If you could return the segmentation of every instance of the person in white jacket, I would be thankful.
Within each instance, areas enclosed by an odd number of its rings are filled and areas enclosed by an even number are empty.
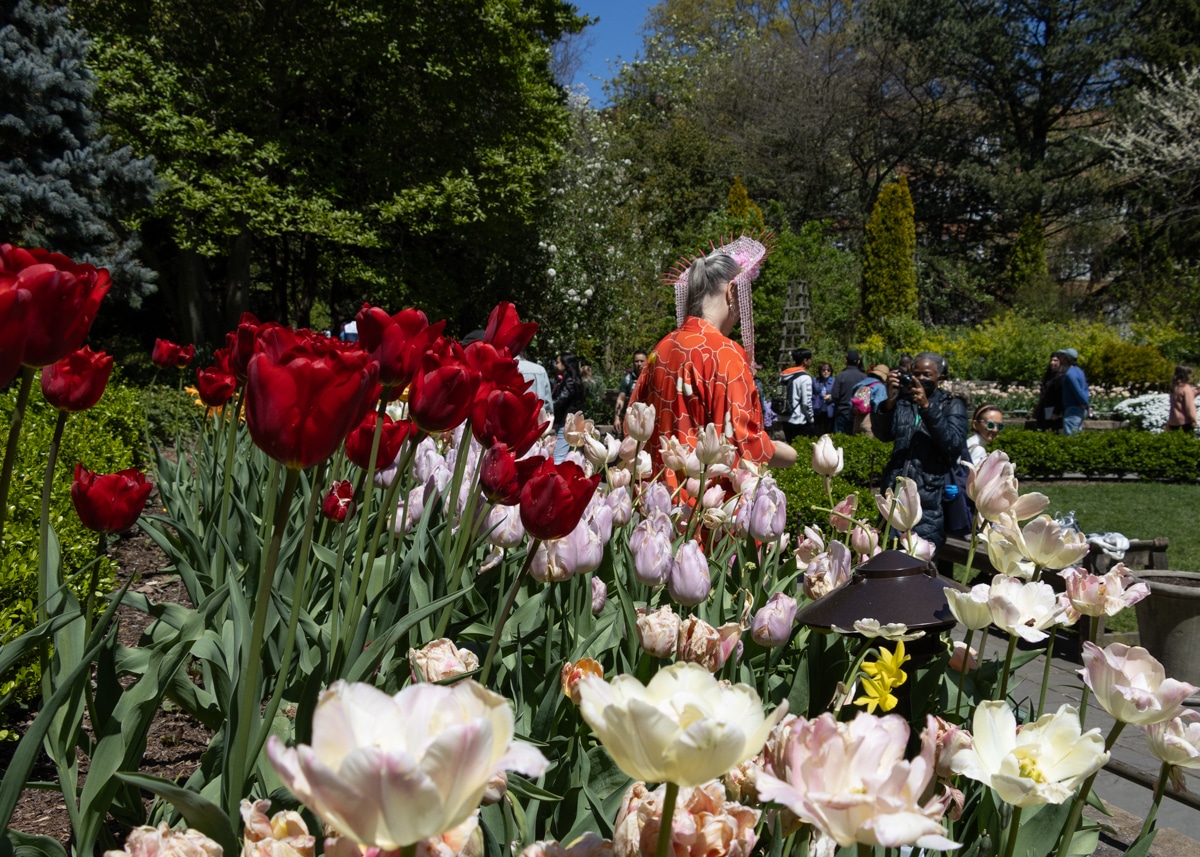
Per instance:
[[[815,420],[813,404],[813,381],[808,372],[813,360],[812,351],[804,347],[791,351],[792,359],[795,365],[784,370],[780,373],[780,383],[784,393],[784,406],[780,416],[786,440],[790,444],[794,438],[801,436],[813,436],[815,432]]]

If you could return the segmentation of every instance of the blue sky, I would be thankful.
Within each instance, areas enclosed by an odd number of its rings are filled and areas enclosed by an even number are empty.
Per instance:
[[[593,43],[586,53],[582,67],[575,77],[575,82],[585,84],[594,104],[602,103],[604,99],[602,81],[610,78],[610,62],[615,65],[618,57],[626,62],[632,60],[642,45],[640,31],[645,20],[648,8],[654,3],[649,0],[572,0],[581,13],[602,19],[583,33],[585,43],[589,38]],[[593,75],[601,79],[593,79]]]

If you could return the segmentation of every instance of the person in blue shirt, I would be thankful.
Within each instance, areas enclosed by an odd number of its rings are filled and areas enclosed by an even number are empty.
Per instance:
[[[1082,432],[1082,423],[1089,410],[1089,394],[1087,381],[1084,372],[1077,364],[1079,354],[1073,347],[1058,351],[1060,361],[1067,366],[1063,376],[1062,394],[1063,416],[1063,435],[1074,435]]]

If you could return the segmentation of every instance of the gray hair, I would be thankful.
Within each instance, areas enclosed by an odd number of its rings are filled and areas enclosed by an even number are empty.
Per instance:
[[[709,296],[715,294],[726,284],[741,274],[741,266],[729,255],[722,253],[713,253],[705,257],[698,258],[691,264],[688,274],[688,290],[687,315],[700,317],[702,313],[703,304]]]
[[[948,363],[944,356],[935,352],[925,351],[917,354],[913,359],[913,364],[923,360],[928,360],[933,362],[938,371],[940,378],[946,378],[948,373]]]

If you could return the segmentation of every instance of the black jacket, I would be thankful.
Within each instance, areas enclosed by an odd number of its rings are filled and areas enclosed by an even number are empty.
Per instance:
[[[855,387],[861,381],[867,377],[867,373],[859,366],[847,366],[835,376],[834,384],[831,395],[835,410],[834,415],[847,420],[851,419],[853,415],[852,406],[852,398]]]
[[[960,457],[968,434],[967,408],[964,401],[939,389],[931,397],[927,408],[920,411],[910,399],[899,398],[891,412],[882,410],[883,403],[878,404],[872,413],[872,430],[877,439],[894,442],[893,453],[885,470],[883,484],[885,489],[894,485],[897,476],[906,476],[916,482],[922,505],[922,520],[914,527],[918,535],[940,546],[945,541],[942,502],[944,485],[953,462]]]
[[[567,374],[557,381],[553,390],[553,405],[554,423],[553,427],[555,431],[563,426],[567,417],[571,413],[582,410],[585,399],[585,390],[582,384]]]

